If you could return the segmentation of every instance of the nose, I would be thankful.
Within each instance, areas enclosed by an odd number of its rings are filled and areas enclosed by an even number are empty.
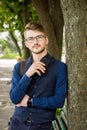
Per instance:
[[[37,43],[38,41],[36,36],[34,39],[34,43]]]

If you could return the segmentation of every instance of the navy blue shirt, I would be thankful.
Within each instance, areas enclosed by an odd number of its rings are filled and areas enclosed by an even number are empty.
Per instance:
[[[67,69],[66,64],[60,61],[59,61],[48,54],[44,57],[47,58],[49,61],[49,63],[46,68],[46,72],[40,76],[36,75],[31,77],[32,78],[28,77],[24,72],[24,74],[21,78],[20,71],[20,64],[22,63],[17,63],[14,67],[12,79],[12,84],[10,92],[10,97],[12,101],[14,104],[18,104],[23,98],[26,93],[30,95],[28,96],[31,96],[33,100],[32,101],[32,107],[19,107],[15,106],[14,115],[20,122],[24,122],[27,118],[29,118],[36,122],[46,122],[54,120],[55,116],[55,112],[56,108],[61,108],[63,107],[67,91],[68,78],[67,75]],[[26,62],[25,71],[25,73],[30,66],[31,66],[32,62],[32,57],[31,57]]]

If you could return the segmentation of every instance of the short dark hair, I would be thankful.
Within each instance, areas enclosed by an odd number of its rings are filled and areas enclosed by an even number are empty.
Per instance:
[[[34,22],[30,22],[28,23],[27,23],[25,27],[25,31],[28,30],[36,30],[42,32],[46,33],[45,32],[45,31],[43,27],[40,23]]]

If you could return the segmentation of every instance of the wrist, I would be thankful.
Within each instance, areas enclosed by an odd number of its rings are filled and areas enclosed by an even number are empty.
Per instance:
[[[26,74],[28,77],[32,77],[31,76],[27,71]]]

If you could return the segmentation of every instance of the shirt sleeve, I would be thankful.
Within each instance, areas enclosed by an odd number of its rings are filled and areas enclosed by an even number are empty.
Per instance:
[[[36,107],[42,108],[45,109],[51,109],[62,108],[64,104],[65,98],[67,93],[68,83],[67,69],[66,64],[65,64],[61,62],[58,66],[57,75],[55,87],[55,91],[53,96],[43,97],[33,98],[32,103],[33,106]]]
[[[10,97],[11,101],[15,104],[18,104],[23,98],[27,91],[29,85],[32,79],[30,78],[25,74],[21,77],[20,74],[20,63],[17,63],[14,67],[12,78],[11,88],[10,93]]]

